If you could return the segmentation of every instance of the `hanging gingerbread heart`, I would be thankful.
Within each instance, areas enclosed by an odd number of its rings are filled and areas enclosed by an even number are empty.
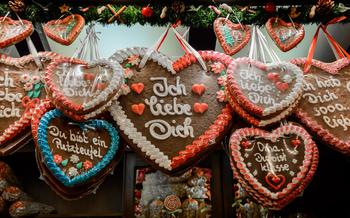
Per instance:
[[[65,17],[66,18],[56,20],[52,20],[46,23],[43,28],[46,35],[53,40],[63,45],[69,45],[73,43],[80,33],[83,28],[85,24],[85,20],[81,15],[77,14],[73,14]]]
[[[231,62],[231,58],[221,53],[209,51],[199,52],[202,57],[211,70],[207,72],[203,71],[193,55],[185,55],[173,64],[176,74],[171,73],[171,61],[160,53],[154,52],[149,56],[153,61],[148,61],[144,67],[140,69],[137,67],[147,49],[139,48],[132,48],[119,51],[110,58],[119,62],[126,67],[125,74],[129,78],[124,89],[125,96],[121,96],[115,104],[111,106],[110,111],[122,131],[122,136],[134,150],[145,158],[155,167],[167,173],[173,173],[191,166],[215,147],[228,129],[231,118],[231,109],[229,105],[223,102],[224,98],[222,79],[225,75],[227,65]],[[134,83],[140,88],[135,89]]]
[[[286,22],[279,18],[271,18],[267,21],[266,25],[266,29],[269,34],[278,47],[284,52],[286,52],[297,46],[303,39],[305,34],[304,27],[303,25],[297,23],[291,22],[290,23]]]
[[[70,187],[82,184],[96,176],[108,166],[115,156],[119,148],[119,137],[117,132],[113,125],[104,120],[91,120],[80,123],[75,122],[65,117],[63,113],[56,108],[44,114],[38,125],[37,136],[37,144],[46,166],[63,185]]]
[[[254,128],[245,128],[235,131],[230,138],[231,159],[231,163],[235,176],[247,192],[257,201],[270,209],[277,210],[281,209],[301,194],[311,180],[316,170],[318,162],[318,150],[310,135],[301,127],[290,124],[279,127],[270,133],[260,129]]]
[[[319,136],[325,143],[330,145],[333,148],[345,154],[350,154],[350,144],[349,140],[350,130],[350,117],[348,112],[350,108],[348,101],[350,94],[350,68],[348,59],[341,59],[332,63],[325,63],[316,60],[312,60],[312,64],[309,73],[304,76],[304,92],[299,105],[295,113],[302,123],[306,125],[308,129]],[[291,62],[303,67],[306,62],[306,59],[296,59]]]
[[[229,65],[227,73],[227,94],[235,98],[237,103],[249,113],[264,119],[273,117],[285,110],[296,102],[302,92],[303,76],[303,72],[295,65],[285,62],[266,64],[247,58],[238,58]]]
[[[23,40],[31,35],[33,31],[33,26],[31,22],[26,20],[12,20],[11,18],[7,17],[0,17],[0,48],[8,47],[9,46],[17,43]]]
[[[76,120],[86,120],[99,114],[105,110],[107,106],[111,105],[111,100],[116,97],[124,79],[124,74],[123,70],[119,64],[114,64],[106,60],[99,60],[89,63],[84,62],[76,59],[66,58],[56,60],[47,67],[45,74],[45,79],[49,97],[55,105],[55,106],[59,108],[68,116]]]
[[[31,55],[20,58],[12,58],[5,55],[0,55],[0,124],[0,155],[5,155],[10,154],[25,145],[25,141],[30,139],[30,131],[29,129],[30,121],[35,105],[40,103],[41,99],[46,97],[42,75],[43,73],[43,69],[39,69],[35,62],[36,57]],[[54,58],[60,57],[56,53],[39,53],[37,58],[45,68]]]
[[[246,46],[250,39],[250,30],[249,26],[244,25],[240,24],[235,24],[231,21],[227,19],[223,18],[217,18],[214,22],[214,31],[219,42],[225,53],[229,55],[233,55],[238,52],[245,46]]]

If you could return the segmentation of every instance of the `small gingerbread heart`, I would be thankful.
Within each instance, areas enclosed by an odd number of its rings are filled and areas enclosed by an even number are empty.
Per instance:
[[[0,48],[3,48],[17,43],[23,40],[31,35],[33,31],[33,26],[31,22],[26,20],[12,20],[11,18],[7,17],[0,17]]]
[[[73,43],[80,33],[83,28],[85,24],[85,20],[81,15],[77,14],[71,14],[62,19],[54,20],[52,20],[46,23],[43,28],[46,35],[53,40],[63,45],[69,45]]]

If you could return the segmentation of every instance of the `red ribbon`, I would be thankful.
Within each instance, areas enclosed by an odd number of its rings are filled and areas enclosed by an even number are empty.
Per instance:
[[[317,43],[318,36],[320,31],[320,29],[322,29],[338,56],[339,58],[343,58],[346,56],[350,61],[350,56],[342,46],[331,36],[327,30],[327,26],[333,24],[335,24],[344,20],[348,18],[346,16],[342,16],[333,19],[325,24],[326,25],[320,25],[317,29],[310,46],[308,54],[305,65],[304,66],[304,72],[308,72],[310,70],[312,62],[313,57]]]

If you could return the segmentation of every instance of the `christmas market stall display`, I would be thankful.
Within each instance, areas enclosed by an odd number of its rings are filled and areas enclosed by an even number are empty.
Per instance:
[[[306,217],[320,217],[338,212],[340,217],[349,217],[346,207],[334,194],[349,196],[348,179],[350,146],[348,133],[350,128],[349,72],[350,56],[342,43],[335,38],[335,32],[345,30],[348,26],[332,32],[327,29],[350,21],[350,4],[344,1],[314,0],[309,3],[291,0],[282,4],[276,1],[169,1],[81,1],[10,0],[0,2],[0,217],[125,217],[156,218],[160,217],[195,218],[220,217],[290,217],[301,214]],[[110,36],[113,40],[105,50],[101,34],[110,34],[99,27],[110,30],[118,25],[134,28],[138,24],[149,26],[162,26],[159,39],[145,44],[150,39],[147,34],[137,34],[130,37],[122,31]],[[337,60],[329,63],[314,59],[320,34],[324,35]],[[181,48],[181,56],[172,56],[163,49],[168,46]],[[287,60],[291,53],[300,50],[298,58]],[[135,42],[126,44],[123,40],[140,39],[142,46]],[[102,58],[106,50],[112,50],[112,55]],[[179,27],[189,27],[183,34]],[[321,198],[321,191],[329,194]]]

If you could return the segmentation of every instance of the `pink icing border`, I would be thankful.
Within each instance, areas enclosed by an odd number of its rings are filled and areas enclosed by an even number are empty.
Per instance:
[[[308,114],[303,110],[300,107],[296,109],[295,114],[306,127],[310,129],[314,133],[318,135],[324,142],[330,145],[339,151],[346,154],[350,154],[350,140],[345,142],[346,141],[341,140],[332,134],[329,130],[325,129],[318,123]],[[349,66],[350,62],[348,59],[344,58],[331,63],[325,63],[321,61],[316,60],[312,60],[312,66],[319,68],[330,74],[335,74],[339,72],[343,68]],[[292,61],[290,62],[303,67],[306,62],[306,58],[301,58],[297,59],[290,60]]]

